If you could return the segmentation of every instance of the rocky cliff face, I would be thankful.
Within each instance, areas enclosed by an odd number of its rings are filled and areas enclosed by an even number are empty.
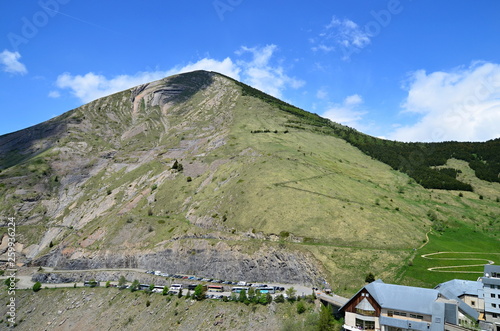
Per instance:
[[[274,282],[311,285],[317,285],[322,277],[322,273],[318,265],[310,255],[300,252],[296,252],[265,244],[250,254],[241,245],[231,246],[223,242],[215,243],[203,240],[197,240],[183,243],[177,242],[171,248],[154,252],[139,252],[123,253],[111,252],[88,255],[77,258],[71,258],[76,252],[71,255],[57,250],[36,260],[35,265],[74,270],[108,268],[135,268],[155,270],[159,270],[169,273],[177,273],[189,275],[195,275],[217,279],[244,280],[259,282]]]

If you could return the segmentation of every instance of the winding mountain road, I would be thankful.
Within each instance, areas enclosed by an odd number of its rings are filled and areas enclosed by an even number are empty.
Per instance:
[[[422,258],[432,260],[441,260],[464,261],[484,261],[487,263],[475,264],[465,264],[453,266],[445,266],[433,267],[427,268],[428,271],[439,272],[469,273],[482,274],[482,271],[474,271],[452,270],[458,268],[477,267],[481,267],[488,263],[490,265],[496,263],[493,261],[488,259],[478,258],[449,258],[429,257],[434,255],[443,254],[459,254],[468,255],[475,254],[473,255],[482,254],[493,254],[500,255],[500,253],[493,253],[471,252],[435,252],[421,255]]]

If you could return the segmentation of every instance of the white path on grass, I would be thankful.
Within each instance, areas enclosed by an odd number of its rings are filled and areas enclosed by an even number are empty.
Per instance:
[[[466,273],[472,273],[481,274],[484,272],[474,271],[447,270],[446,269],[464,268],[469,267],[483,266],[486,264],[490,264],[488,265],[494,264],[494,261],[486,259],[476,258],[446,258],[428,257],[431,256],[441,254],[464,254],[462,255],[471,254],[493,254],[500,255],[500,253],[495,253],[473,252],[433,252],[435,253],[424,254],[420,256],[425,259],[434,260],[453,260],[460,261],[458,260],[469,261],[486,261],[487,263],[452,266],[431,267],[426,270],[437,272],[443,272]]]

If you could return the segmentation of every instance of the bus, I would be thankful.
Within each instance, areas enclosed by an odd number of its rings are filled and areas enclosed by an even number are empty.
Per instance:
[[[234,293],[239,293],[244,290],[247,291],[248,291],[248,287],[233,287],[231,291]]]
[[[146,284],[139,284],[138,289],[139,290],[148,290],[150,287],[150,285]]]
[[[164,286],[154,286],[154,289],[152,291],[156,293],[162,293],[164,289]]]
[[[209,285],[208,288],[208,292],[223,292],[223,286],[213,285]]]
[[[273,287],[258,287],[257,286],[256,291],[258,291],[263,294],[267,294],[267,293],[271,294],[275,294],[275,288]]]

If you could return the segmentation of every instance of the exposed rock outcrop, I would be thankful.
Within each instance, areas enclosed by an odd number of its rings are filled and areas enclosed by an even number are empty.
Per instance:
[[[84,253],[83,256],[75,258],[65,254],[58,250],[37,260],[32,264],[72,270],[107,268],[137,268],[159,270],[169,273],[187,274],[222,279],[290,283],[298,283],[308,285],[315,285],[321,276],[320,270],[309,255],[300,252],[281,249],[275,246],[265,245],[251,253],[239,246],[232,247],[222,242],[213,245],[208,241],[202,239],[183,244],[176,243],[170,248],[161,251],[145,253],[137,252],[129,253],[107,252],[90,256]]]

